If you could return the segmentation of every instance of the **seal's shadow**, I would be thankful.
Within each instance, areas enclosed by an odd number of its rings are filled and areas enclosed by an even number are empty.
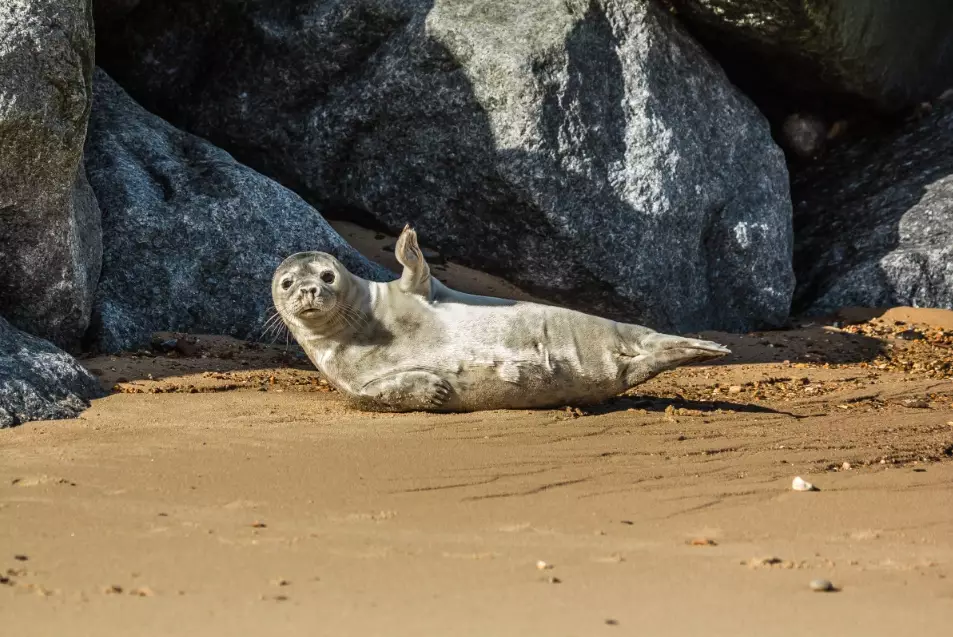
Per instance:
[[[886,352],[886,344],[881,340],[861,334],[855,334],[840,328],[841,323],[834,320],[818,319],[785,329],[744,334],[730,334],[719,332],[703,332],[698,336],[723,344],[733,351],[731,355],[704,364],[712,366],[758,364],[777,364],[840,365],[872,361]]]
[[[719,412],[732,413],[761,414],[781,415],[797,418],[801,417],[793,413],[775,409],[765,406],[720,400],[706,401],[687,399],[680,397],[665,397],[628,395],[618,397],[602,403],[584,408],[584,412],[589,415],[602,415],[627,411],[632,409],[652,412],[663,413],[670,407],[705,413],[715,413]]]

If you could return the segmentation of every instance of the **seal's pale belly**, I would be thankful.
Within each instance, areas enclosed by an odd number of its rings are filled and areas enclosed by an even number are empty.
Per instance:
[[[528,303],[492,306],[450,301],[427,303],[417,298],[397,299],[388,296],[374,312],[381,328],[365,349],[350,342],[346,350],[337,351],[316,364],[330,376],[338,378],[342,389],[358,393],[362,385],[392,371],[423,370],[447,380],[454,391],[444,408],[461,410],[549,406],[601,401],[626,390],[624,368],[628,357],[616,322],[564,309]],[[388,339],[387,357],[380,357],[381,348],[377,346],[381,339]],[[353,377],[349,370],[361,369],[360,377]]]
[[[622,345],[613,322],[557,308],[528,304],[511,307],[489,308],[447,304],[436,310],[451,338],[447,341],[459,356],[448,359],[461,361],[456,376],[456,385],[460,400],[465,406],[486,404],[519,405],[530,407],[577,403],[582,397],[598,402],[625,390],[624,376],[620,371],[625,362],[620,355],[621,347],[608,348],[598,345],[613,342]]]

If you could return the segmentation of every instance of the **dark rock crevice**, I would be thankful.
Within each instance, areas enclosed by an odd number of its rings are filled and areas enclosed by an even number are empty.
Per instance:
[[[892,135],[847,145],[794,176],[795,231],[798,238],[794,261],[798,282],[794,305],[796,312],[826,313],[844,306],[885,307],[895,305],[953,308],[953,110],[953,104],[944,104],[930,117],[910,122]]]

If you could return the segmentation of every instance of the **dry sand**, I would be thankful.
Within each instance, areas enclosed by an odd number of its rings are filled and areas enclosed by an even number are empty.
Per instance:
[[[386,415],[352,412],[294,352],[220,338],[179,336],[177,349],[84,360],[114,392],[76,420],[34,423],[0,433],[0,622],[8,635],[364,635],[706,635],[948,635],[953,606],[953,312],[898,309],[887,312],[849,312],[827,324],[745,336],[705,334],[731,345],[737,353],[716,366],[683,368],[597,409],[497,412],[456,415]],[[799,474],[821,490],[794,493],[790,483]],[[829,578],[839,591],[812,593],[809,582]]]

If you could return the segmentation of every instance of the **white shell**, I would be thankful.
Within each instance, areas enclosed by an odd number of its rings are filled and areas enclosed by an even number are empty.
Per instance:
[[[792,489],[796,491],[812,491],[816,490],[813,484],[804,480],[799,476],[795,477],[792,483]]]
[[[536,564],[536,568],[539,570],[545,570],[552,569],[553,567],[554,566],[542,560],[538,560]]]
[[[831,581],[824,579],[816,579],[811,581],[809,585],[812,590],[818,592],[825,592],[834,591],[835,587]]]

